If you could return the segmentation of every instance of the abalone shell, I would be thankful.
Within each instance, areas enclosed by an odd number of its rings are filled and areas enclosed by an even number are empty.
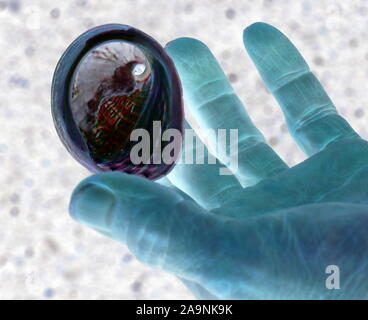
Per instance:
[[[158,144],[161,152],[169,143],[180,144],[175,148],[180,148],[181,141],[157,141],[157,135],[153,134],[154,122],[160,124],[160,131],[163,132],[168,129],[177,129],[183,135],[183,110],[182,93],[179,79],[173,63],[159,43],[146,34],[130,26],[117,24],[110,24],[94,28],[79,36],[68,48],[62,56],[55,70],[52,87],[52,112],[55,125],[60,138],[69,152],[83,165],[94,172],[115,170],[143,176],[152,179],[157,179],[168,173],[176,162],[153,161],[153,153]],[[131,159],[130,152],[138,141],[132,141],[130,135],[134,129],[145,129],[150,135],[149,161],[138,164]]]

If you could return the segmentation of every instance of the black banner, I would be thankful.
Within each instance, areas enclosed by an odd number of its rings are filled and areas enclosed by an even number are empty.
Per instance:
[[[78,311],[83,319],[87,319],[91,317],[94,319],[107,319],[111,317],[122,320],[129,319],[239,319],[248,319],[259,318],[270,314],[274,315],[290,316],[298,318],[302,315],[304,317],[309,317],[322,316],[324,311],[326,311],[326,315],[329,319],[335,311],[340,312],[341,309],[347,309],[351,313],[358,310],[359,307],[365,310],[368,304],[364,301],[250,301],[228,300],[187,300],[183,301],[177,300],[142,300],[86,301],[82,300],[74,301],[42,301],[38,300],[36,301],[0,301],[0,307],[3,314],[18,316],[24,311],[28,318],[31,315],[39,317],[45,316],[49,319],[55,317],[68,320],[69,319],[78,317]]]

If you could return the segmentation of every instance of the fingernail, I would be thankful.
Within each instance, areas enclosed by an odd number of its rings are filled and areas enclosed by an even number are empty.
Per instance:
[[[109,234],[111,226],[116,199],[114,194],[108,188],[94,184],[87,184],[76,189],[73,194],[72,197],[69,210],[72,217],[79,222],[105,234]]]

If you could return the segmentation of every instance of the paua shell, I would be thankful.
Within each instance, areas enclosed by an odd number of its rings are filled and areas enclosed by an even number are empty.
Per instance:
[[[154,161],[138,164],[131,161],[130,152],[138,141],[131,141],[130,134],[135,129],[145,129],[150,135],[150,157],[152,161],[154,147],[159,145],[161,152],[170,141],[161,141],[158,145],[153,136],[153,122],[160,121],[161,133],[168,129],[176,129],[183,133],[183,106],[180,82],[173,63],[159,43],[146,34],[130,26],[117,24],[110,24],[94,28],[79,36],[68,48],[62,56],[55,70],[52,87],[52,110],[54,122],[60,138],[70,153],[82,164],[93,172],[115,170],[143,176],[152,179],[157,179],[168,173],[174,164]]]

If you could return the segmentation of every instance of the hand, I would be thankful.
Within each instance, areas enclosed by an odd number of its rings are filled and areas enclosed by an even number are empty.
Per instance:
[[[196,39],[182,38],[169,43],[166,48],[176,66],[182,81],[186,104],[202,128],[237,128],[239,133],[238,171],[233,175],[220,175],[218,170],[221,165],[197,164],[190,165],[178,164],[168,177],[173,186],[167,186],[138,177],[119,173],[107,173],[94,175],[81,182],[73,193],[70,209],[75,219],[125,244],[144,263],[161,268],[180,277],[198,298],[247,299],[279,299],[368,298],[368,279],[366,275],[368,256],[368,143],[360,138],[343,118],[339,116],[333,104],[297,50],[287,38],[273,27],[263,23],[255,23],[244,31],[245,46],[270,92],[274,95],[283,110],[290,133],[303,151],[311,157],[290,169],[265,142],[264,138],[252,123],[217,62],[206,46]],[[336,265],[340,271],[340,289],[330,290],[326,288],[326,267]]]

